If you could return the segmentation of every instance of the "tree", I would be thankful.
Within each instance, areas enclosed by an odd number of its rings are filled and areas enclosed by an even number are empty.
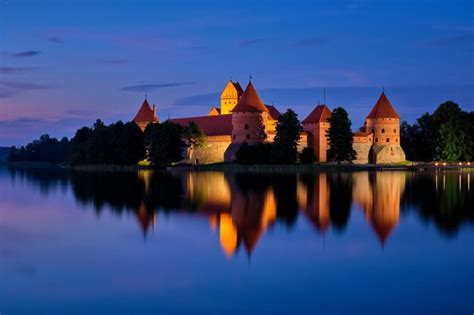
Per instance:
[[[313,149],[309,147],[305,147],[299,155],[299,159],[300,163],[305,164],[314,164],[316,160],[316,156],[314,154]]]
[[[441,124],[439,131],[439,137],[437,141],[436,154],[436,159],[442,161],[453,162],[460,161],[466,159],[470,159],[468,151],[469,149],[466,135],[464,129],[459,128],[459,120],[455,118],[445,123]]]
[[[276,128],[276,134],[272,148],[272,153],[271,158],[273,163],[286,164],[291,164],[297,162],[298,152],[298,145],[302,128],[297,115],[293,110],[289,109],[279,117]]]
[[[329,119],[330,126],[327,133],[329,149],[327,150],[328,159],[339,162],[345,161],[352,162],[356,157],[356,153],[354,150],[352,145],[353,141],[353,135],[351,129],[351,122],[345,109],[339,106],[338,108],[334,109],[330,118]]]
[[[165,167],[170,165],[174,162],[180,161],[183,157],[183,151],[186,146],[183,140],[183,130],[181,126],[166,120],[164,123],[158,124],[149,124],[145,130],[145,146],[147,150],[149,158],[154,165],[160,167]]]
[[[144,134],[137,124],[133,122],[129,122],[125,124],[123,129],[124,133],[123,145],[124,145],[122,157],[123,163],[132,165],[137,163],[142,160],[146,157],[145,150],[144,138]]]
[[[240,164],[268,164],[270,160],[272,151],[272,144],[268,143],[257,143],[253,145],[248,145],[248,142],[243,142],[236,153],[236,162]]]
[[[70,161],[72,165],[78,164],[82,164],[87,163],[87,157],[88,143],[93,133],[92,129],[88,127],[82,127],[76,131],[75,135],[71,141],[71,157]]]
[[[193,153],[196,148],[204,147],[206,143],[206,136],[202,129],[193,121],[192,121],[184,128],[183,133],[183,137],[186,143],[190,150],[189,157],[190,160],[194,159],[193,158]]]

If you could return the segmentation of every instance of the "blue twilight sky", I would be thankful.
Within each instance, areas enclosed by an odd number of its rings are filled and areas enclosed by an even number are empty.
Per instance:
[[[354,129],[360,126],[384,86],[387,95],[403,119],[411,122],[426,111],[432,111],[442,102],[449,99],[458,102],[465,110],[474,110],[474,1],[407,1],[354,0],[342,1],[231,1],[55,0],[0,0],[0,145],[22,144],[44,133],[70,137],[79,126],[91,124],[98,117],[107,122],[132,119],[147,93],[150,102],[157,104],[159,118],[206,114],[210,106],[218,104],[218,95],[229,79],[239,80],[245,86],[251,73],[255,85],[265,103],[273,103],[282,111],[289,107],[295,108],[302,120],[318,101],[323,101],[322,90],[326,88],[327,102],[330,107],[343,106],[350,112]]]

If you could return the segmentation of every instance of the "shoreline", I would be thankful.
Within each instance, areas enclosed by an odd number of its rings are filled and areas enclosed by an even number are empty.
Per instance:
[[[57,164],[38,162],[3,162],[0,166],[12,167],[20,169],[24,168],[35,169],[60,169],[78,171],[117,172],[138,171],[142,170],[163,171],[193,171],[202,172],[211,171],[234,172],[263,172],[267,173],[272,172],[278,173],[287,172],[309,172],[332,171],[357,172],[358,171],[434,171],[441,170],[445,171],[454,170],[458,171],[469,170],[474,170],[474,165],[468,165],[465,163],[462,165],[455,164],[451,165],[436,165],[432,163],[391,164],[341,164],[329,163],[306,165],[301,164],[287,165],[273,165],[269,164],[255,165],[245,165],[233,163],[220,163],[193,165],[189,164],[180,164],[171,166],[164,168],[158,168],[150,166],[130,165],[79,165],[73,166],[65,164]]]

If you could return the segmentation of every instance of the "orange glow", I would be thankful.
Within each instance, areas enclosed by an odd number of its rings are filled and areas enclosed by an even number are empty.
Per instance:
[[[213,232],[215,232],[217,229],[217,215],[211,214],[209,218],[210,227]]]
[[[274,223],[276,219],[277,211],[277,204],[273,189],[269,189],[266,193],[263,209],[261,220],[261,225],[262,229],[266,229],[266,228]]]
[[[230,214],[226,213],[221,213],[220,216],[220,234],[219,232],[221,246],[227,256],[231,257],[237,248],[237,230],[235,225]]]

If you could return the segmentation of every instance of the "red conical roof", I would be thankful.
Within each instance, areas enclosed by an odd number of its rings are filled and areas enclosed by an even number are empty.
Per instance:
[[[317,105],[314,109],[302,122],[303,124],[308,123],[312,123],[327,122],[328,120],[331,116],[331,112],[327,105],[323,104],[321,105]]]
[[[269,112],[268,108],[264,105],[257,93],[252,83],[250,81],[245,90],[237,104],[231,112]]]
[[[159,122],[158,118],[156,116],[150,106],[146,98],[143,103],[138,112],[133,120],[133,121],[137,123],[140,122]]]
[[[384,92],[383,91],[377,102],[369,114],[368,113],[367,119],[388,118],[395,118],[399,119],[399,117],[386,96]]]

